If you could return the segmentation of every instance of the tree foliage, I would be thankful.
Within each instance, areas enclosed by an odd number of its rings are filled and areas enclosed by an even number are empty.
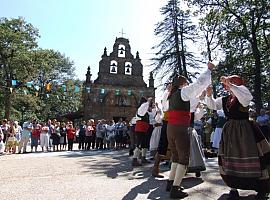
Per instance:
[[[195,57],[193,52],[188,48],[187,43],[189,42],[193,42],[196,40],[197,34],[196,26],[192,23],[191,18],[191,13],[189,10],[185,10],[181,9],[181,5],[179,0],[169,0],[167,4],[161,8],[161,13],[164,17],[164,20],[156,24],[156,27],[154,31],[155,35],[161,38],[161,42],[152,48],[156,50],[155,56],[152,60],[155,66],[154,70],[155,76],[160,72],[162,77],[167,76],[173,77],[176,74],[181,74],[185,76],[189,79],[195,75],[189,70],[192,68],[197,68],[197,63],[198,61]]]
[[[206,16],[201,20],[206,28],[215,26],[216,19],[219,20],[216,27],[217,31],[215,35],[216,40],[222,51],[223,58],[217,70],[217,75],[239,74],[244,77],[250,87],[251,86],[257,111],[261,108],[263,103],[269,99],[269,78],[269,50],[270,2],[263,0],[251,0],[247,1],[241,0],[227,0],[223,1],[215,0],[192,0],[190,4],[199,6],[200,11],[206,12]]]
[[[22,119],[23,117],[28,118],[36,117],[43,120],[49,117],[54,117],[59,114],[70,111],[70,110],[79,109],[80,105],[80,98],[68,92],[64,93],[59,89],[60,85],[70,81],[74,83],[79,82],[74,80],[74,70],[73,63],[69,58],[57,51],[50,49],[42,49],[38,47],[37,40],[39,37],[38,30],[22,18],[14,19],[0,18],[0,73],[1,77],[0,84],[0,105],[5,108],[1,115],[9,119],[19,117]],[[30,88],[25,85],[28,81],[34,86],[38,86],[38,90],[34,87]],[[52,88],[46,90],[46,84],[51,84]],[[12,80],[16,80],[18,84],[15,86],[12,85]],[[74,105],[72,109],[70,107]]]

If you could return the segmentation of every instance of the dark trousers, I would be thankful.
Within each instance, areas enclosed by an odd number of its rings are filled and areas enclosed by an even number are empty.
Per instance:
[[[68,151],[72,151],[73,149],[73,144],[74,140],[72,139],[68,139]]]
[[[95,146],[95,140],[94,136],[86,136],[85,139],[85,149],[90,150],[91,146],[93,150]]]
[[[137,140],[136,147],[141,148],[148,148],[149,146],[148,141],[148,137],[147,133],[141,132],[136,132]]]
[[[152,133],[154,129],[153,125],[151,123],[150,125],[147,132],[147,147],[145,147],[149,149],[150,145],[150,141],[152,134]]]
[[[96,149],[103,149],[103,138],[101,138],[97,137],[96,140]]]
[[[83,135],[84,136],[80,135],[79,136],[78,140],[79,146],[78,144],[79,151],[80,149],[84,150],[84,148],[85,136]]]

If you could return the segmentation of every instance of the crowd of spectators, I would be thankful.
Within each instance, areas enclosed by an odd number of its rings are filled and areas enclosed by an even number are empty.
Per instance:
[[[0,153],[8,154],[21,153],[27,153],[27,145],[31,146],[31,152],[66,151],[73,151],[74,142],[78,145],[78,149],[87,151],[92,150],[118,149],[127,148],[129,145],[129,123],[127,123],[120,118],[116,124],[113,119],[107,121],[103,119],[96,121],[93,119],[88,120],[75,125],[70,121],[64,122],[60,122],[56,120],[49,120],[45,123],[36,120],[24,121],[21,126],[17,121],[9,121],[3,118],[0,131]]]

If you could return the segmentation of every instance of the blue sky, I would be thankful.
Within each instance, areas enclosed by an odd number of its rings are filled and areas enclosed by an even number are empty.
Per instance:
[[[79,79],[84,80],[87,68],[90,64],[94,80],[97,76],[98,70],[98,65],[105,46],[107,49],[108,53],[112,52],[113,45],[116,37],[121,37],[121,31],[124,30],[124,37],[129,39],[131,47],[131,51],[134,56],[138,50],[144,66],[150,64],[149,59],[153,56],[151,48],[157,39],[154,35],[154,25],[162,19],[159,10],[162,6],[166,4],[167,0],[6,0],[2,0],[0,8],[0,17],[15,18],[19,16],[24,17],[27,22],[33,24],[39,31],[41,37],[38,42],[40,47],[57,50],[69,57],[74,61],[76,69],[75,73]],[[147,83],[149,75],[149,68],[145,67],[144,72],[144,78]]]

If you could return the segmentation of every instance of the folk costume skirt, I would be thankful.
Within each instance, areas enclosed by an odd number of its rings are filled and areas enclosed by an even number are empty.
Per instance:
[[[203,171],[207,170],[206,169],[204,160],[204,156],[201,144],[200,144],[198,135],[195,129],[193,128],[189,128],[190,144],[190,158],[189,162],[188,171],[189,173],[193,173]]]
[[[155,127],[152,133],[150,141],[150,151],[153,151],[158,149],[160,139],[161,133],[162,125]]]
[[[238,189],[250,190],[254,190],[258,192],[270,192],[270,180],[269,176],[270,172],[270,146],[260,130],[254,123],[247,120],[236,120],[230,119],[224,126],[220,143],[218,160],[219,164],[220,173],[225,183],[230,187]]]

